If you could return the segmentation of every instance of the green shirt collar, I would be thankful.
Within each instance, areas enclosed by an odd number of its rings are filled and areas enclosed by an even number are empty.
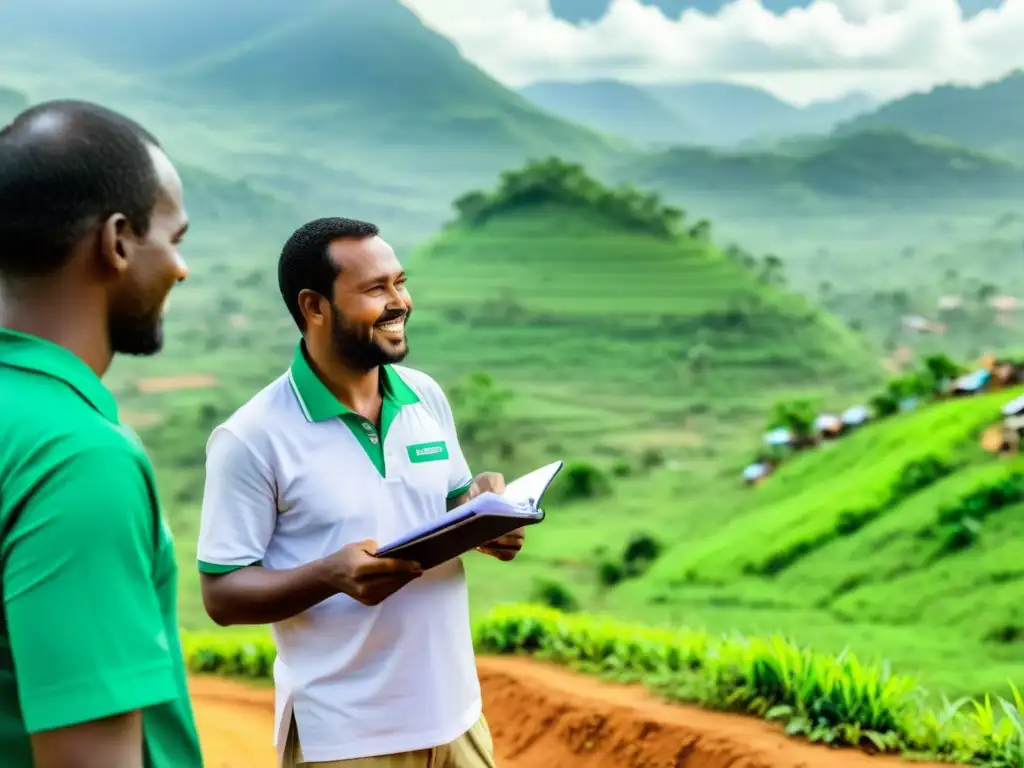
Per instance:
[[[0,367],[10,367],[38,373],[60,380],[72,388],[98,412],[114,424],[119,423],[117,401],[100,379],[83,361],[67,349],[45,339],[7,329],[0,328]]]
[[[304,349],[304,344],[300,341],[297,346],[289,373],[292,385],[304,413],[308,420],[318,422],[353,414],[351,410],[338,401],[318,377],[309,364]],[[380,366],[380,380],[383,399],[397,406],[411,405],[419,402],[418,396],[391,366]]]

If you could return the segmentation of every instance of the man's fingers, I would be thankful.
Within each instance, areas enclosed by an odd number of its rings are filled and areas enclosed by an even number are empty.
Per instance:
[[[417,575],[422,574],[422,569],[419,564],[414,561],[383,557],[368,557],[364,562],[360,563],[357,574],[361,577],[366,576],[400,574]]]

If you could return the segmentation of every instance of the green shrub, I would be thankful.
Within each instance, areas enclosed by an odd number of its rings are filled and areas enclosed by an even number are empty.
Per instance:
[[[936,521],[939,543],[938,555],[940,556],[961,551],[971,546],[980,534],[984,520],[1004,508],[1024,502],[1024,473],[1014,472],[993,483],[981,487],[939,510]]]
[[[662,552],[662,545],[654,538],[648,534],[639,533],[633,535],[627,544],[622,556],[624,574],[629,577],[635,577],[643,574]]]
[[[557,581],[546,579],[541,579],[535,582],[532,592],[532,598],[534,602],[559,611],[570,612],[578,610],[579,602],[571,591],[565,586]]]
[[[613,477],[620,479],[628,477],[633,474],[633,468],[627,459],[618,459],[613,464],[611,468],[611,473]]]
[[[625,577],[624,571],[620,563],[610,559],[603,559],[598,566],[598,579],[601,584],[606,587],[612,587],[622,582]]]
[[[900,475],[891,488],[891,498],[893,502],[898,502],[949,475],[956,469],[955,463],[948,459],[933,455],[928,455],[907,463]]]
[[[666,463],[664,454],[660,449],[653,447],[648,447],[642,453],[640,457],[640,465],[643,470],[648,471],[662,467]]]
[[[591,499],[608,495],[611,491],[611,484],[607,476],[596,466],[588,462],[574,462],[566,465],[549,492],[556,500],[565,502]]]

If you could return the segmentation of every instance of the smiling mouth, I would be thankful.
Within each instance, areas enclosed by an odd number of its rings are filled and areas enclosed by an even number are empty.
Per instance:
[[[401,317],[384,323],[380,323],[375,326],[377,329],[389,333],[400,333],[404,331],[405,323],[405,317]]]

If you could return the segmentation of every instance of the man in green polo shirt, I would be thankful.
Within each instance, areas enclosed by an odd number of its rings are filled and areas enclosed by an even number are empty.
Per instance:
[[[154,138],[138,125],[99,106],[80,102],[49,102],[22,113],[0,135],[0,599],[0,765],[11,768],[195,768],[202,764],[177,633],[176,568],[172,542],[159,510],[152,469],[137,438],[119,423],[116,402],[100,380],[116,353],[152,355],[161,348],[163,306],[172,287],[187,275],[177,249],[187,227],[180,178]]]

